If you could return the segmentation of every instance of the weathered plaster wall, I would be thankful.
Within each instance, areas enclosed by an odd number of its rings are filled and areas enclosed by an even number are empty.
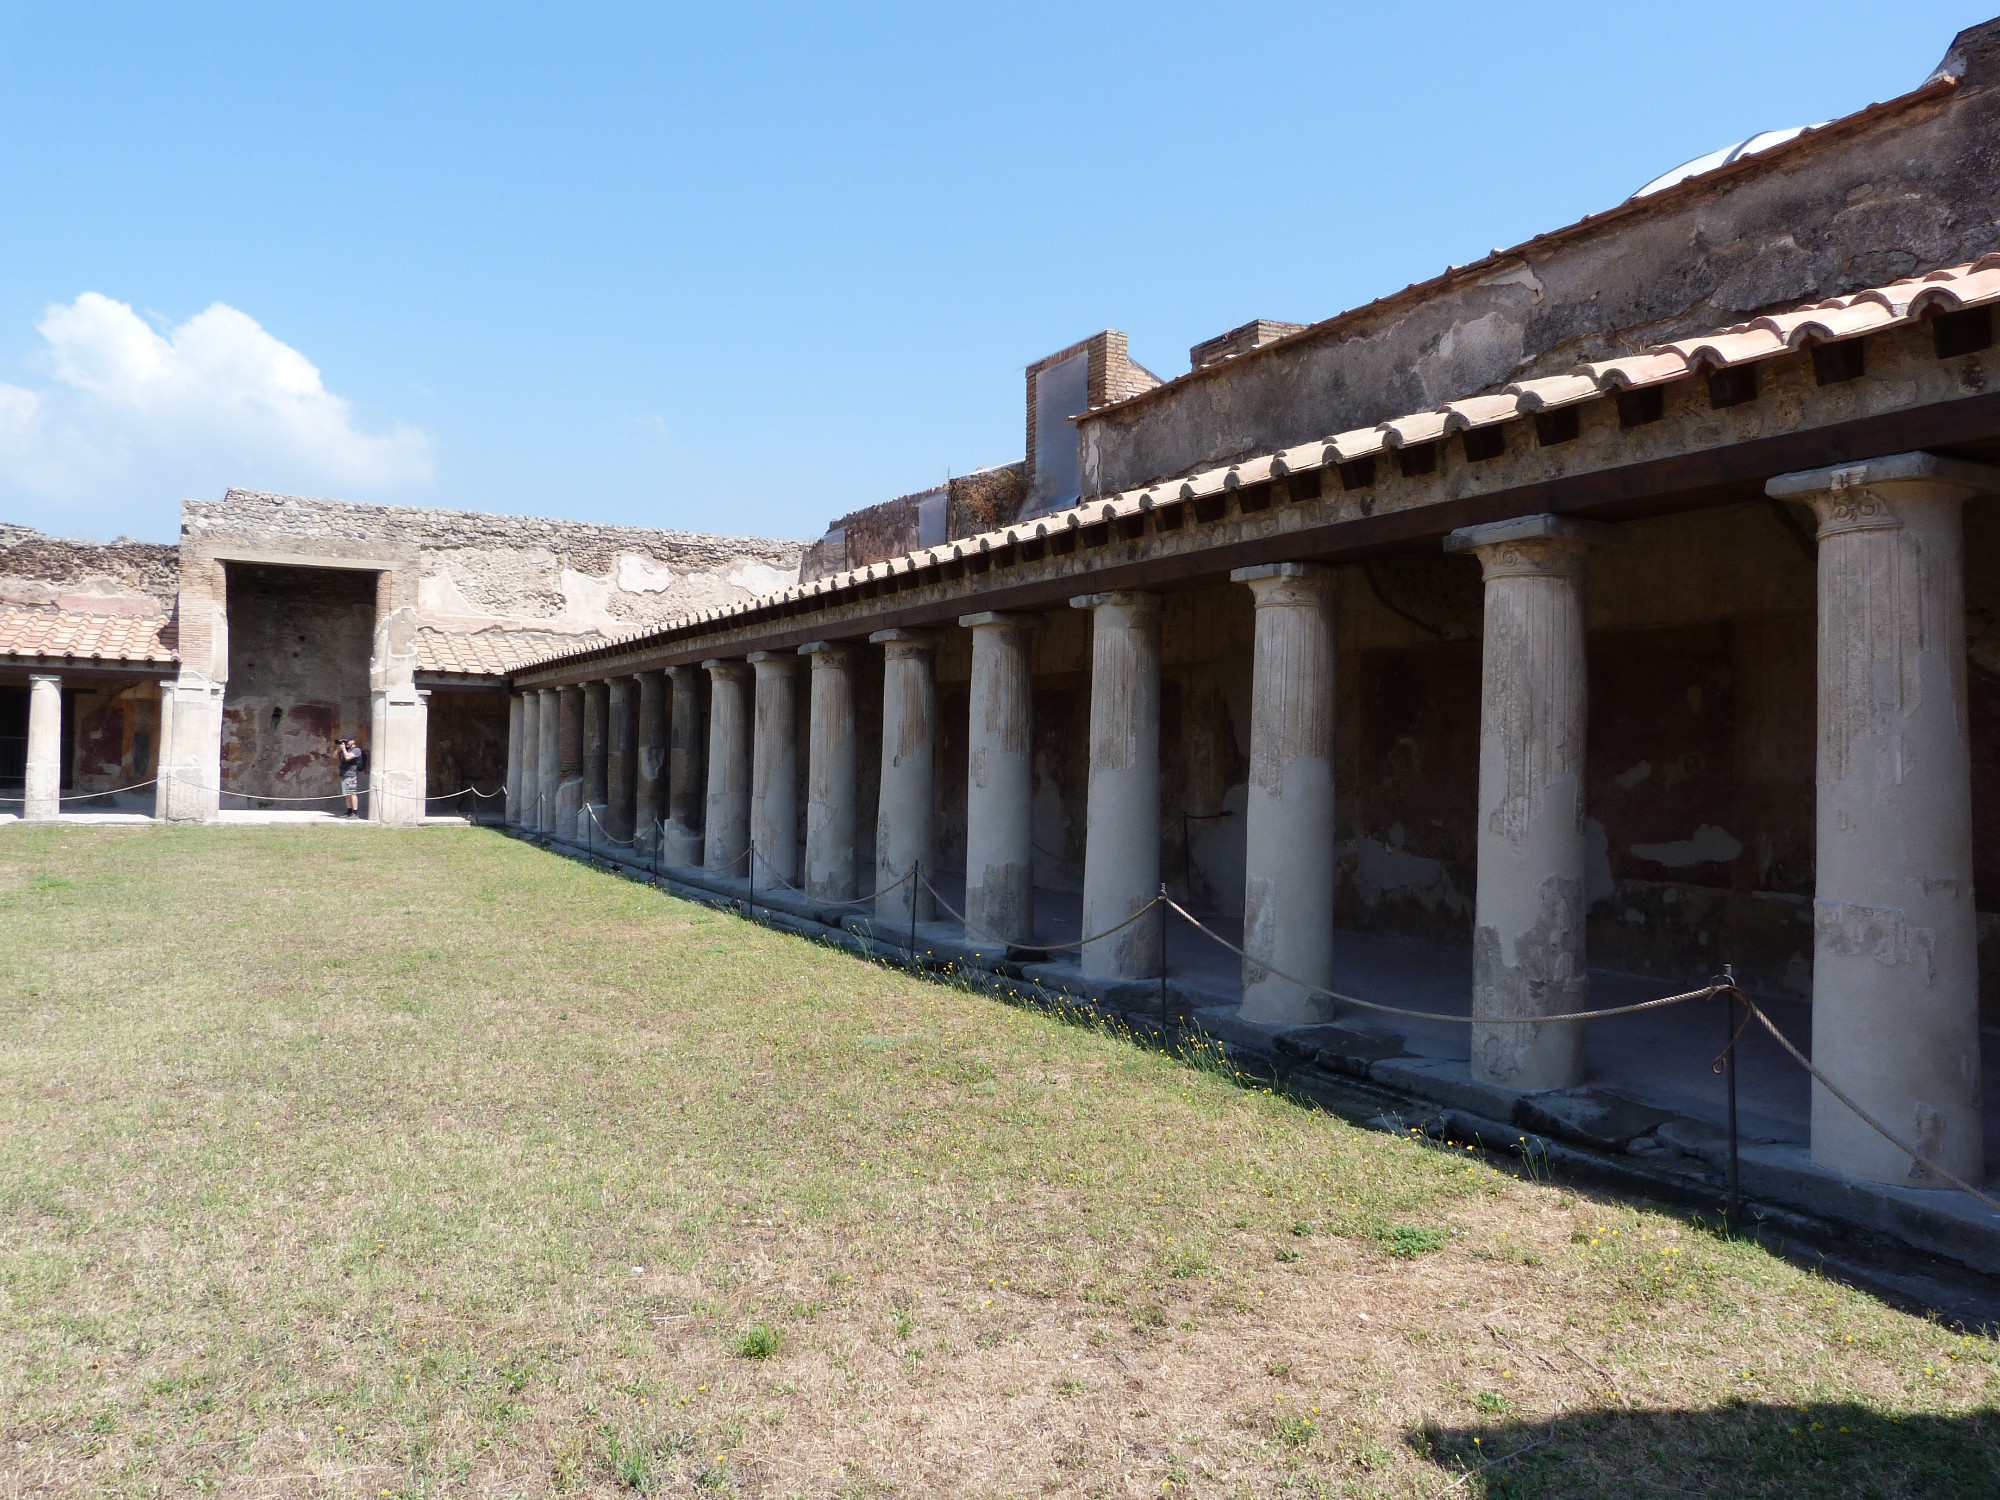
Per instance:
[[[1667,190],[1632,212],[1550,235],[1407,295],[1400,293],[1081,421],[1085,493],[1118,491],[1236,457],[1306,442],[1644,346],[1977,257],[2000,246],[2000,22],[1977,28],[1958,90],[1749,159],[1717,182]]]
[[[333,755],[336,739],[351,733],[367,745],[371,734],[370,666],[375,630],[377,574],[351,569],[274,567],[224,563],[228,617],[228,684],[223,700],[222,787],[225,794],[262,799],[330,796],[339,790]]]

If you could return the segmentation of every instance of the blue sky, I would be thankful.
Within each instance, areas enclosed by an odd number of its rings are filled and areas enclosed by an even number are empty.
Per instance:
[[[1917,86],[1959,30],[2000,3],[1873,5],[1304,5],[714,6],[116,6],[0,3],[0,518],[68,535],[173,540],[179,499],[239,486],[767,536],[816,536],[829,516],[1022,454],[1024,364],[1107,324],[1127,331],[1135,357],[1164,376],[1186,370],[1188,345],[1256,316],[1310,322],[1614,203],[1667,167],[1757,131],[1833,117]]]

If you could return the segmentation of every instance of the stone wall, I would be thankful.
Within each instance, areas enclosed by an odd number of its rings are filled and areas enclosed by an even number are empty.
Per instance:
[[[421,561],[414,602],[422,626],[455,634],[524,630],[590,637],[617,634],[772,591],[796,579],[802,543],[425,508],[387,506],[232,490],[219,501],[184,502],[182,542],[200,547],[234,543],[260,545],[276,551],[325,547],[414,553]]]

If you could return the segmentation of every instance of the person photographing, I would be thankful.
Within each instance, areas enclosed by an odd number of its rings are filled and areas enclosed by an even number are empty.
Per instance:
[[[336,749],[336,760],[339,777],[340,792],[345,797],[345,806],[342,817],[359,817],[358,800],[361,774],[366,764],[366,752],[362,750],[355,738],[350,736],[339,740]]]

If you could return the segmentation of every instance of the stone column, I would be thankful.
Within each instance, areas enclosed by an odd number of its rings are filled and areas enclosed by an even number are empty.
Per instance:
[[[713,659],[702,663],[711,680],[708,753],[708,780],[705,814],[705,867],[713,875],[744,879],[748,864],[751,807],[753,716],[751,697],[751,668],[742,661]]]
[[[1033,631],[1043,623],[1039,616],[987,612],[962,616],[958,624],[973,631],[970,697],[965,914],[970,940],[1026,944],[1034,940],[1032,703],[1031,654]]]
[[[1090,750],[1082,927],[1085,934],[1111,932],[1158,895],[1160,887],[1160,599],[1151,593],[1121,592],[1078,596],[1070,604],[1093,612]],[[1145,978],[1158,976],[1162,913],[1157,908],[1142,919],[1082,948],[1083,972],[1087,978]]]
[[[538,829],[541,793],[540,753],[542,740],[541,721],[541,693],[534,689],[527,689],[520,694],[521,708],[521,755],[520,796],[514,821],[519,826],[530,829]]]
[[[1585,811],[1587,696],[1585,593],[1588,544],[1622,540],[1614,527],[1545,514],[1453,531],[1445,549],[1472,553],[1482,564],[1485,582],[1472,1014],[1476,1020],[1558,1016],[1588,1008],[1589,985],[1585,968],[1586,866]],[[1482,1081],[1522,1090],[1561,1088],[1584,1082],[1584,1037],[1581,1023],[1472,1027],[1471,1072]]]
[[[523,760],[523,699],[520,693],[510,693],[508,701],[508,743],[505,786],[504,819],[510,825],[518,822],[521,799]]]
[[[671,713],[669,736],[667,808],[668,822],[662,856],[670,863],[691,867],[703,863],[706,802],[704,756],[709,732],[702,713],[700,670],[689,664],[667,669],[671,685]]]
[[[642,849],[652,850],[659,835],[659,824],[665,815],[667,732],[665,680],[659,671],[636,673],[637,699],[634,774],[634,835]]]
[[[540,833],[554,835],[558,827],[557,813],[561,783],[560,725],[561,713],[560,689],[542,688],[537,693],[540,702],[539,723],[540,745],[538,756],[539,790],[535,827]]]
[[[1243,1017],[1282,1025],[1314,1022],[1331,1014],[1331,1004],[1294,980],[1325,989],[1333,986],[1332,929],[1336,858],[1333,778],[1335,655],[1333,570],[1320,564],[1286,563],[1238,569],[1230,577],[1251,587],[1255,602],[1251,750],[1246,815]]]
[[[885,646],[883,734],[877,840],[875,917],[881,922],[900,923],[933,919],[933,897],[920,880],[905,880],[919,865],[926,879],[935,871],[935,764],[936,706],[934,667],[935,637],[926,632],[894,628],[873,633],[869,640]]]
[[[165,817],[174,822],[217,820],[220,810],[220,779],[223,708],[229,661],[226,575],[222,563],[191,542],[182,544],[177,602],[180,666],[177,677],[163,684],[161,776],[165,781]]]
[[[1919,452],[1773,479],[1768,494],[1810,503],[1818,519],[1818,714],[1815,925],[1811,1053],[1817,1067],[1895,1135],[1942,1168],[1976,1184],[1984,1175],[1961,510],[1967,497],[2000,493],[2000,470]],[[1811,1110],[1811,1151],[1817,1164],[1866,1180],[1919,1188],[1949,1185],[1885,1140],[1815,1082]]]
[[[26,779],[23,817],[25,821],[53,821],[60,813],[62,682],[60,676],[35,674],[29,676],[30,690],[26,760]]]
[[[558,777],[555,800],[555,833],[567,841],[576,837],[584,802],[585,780],[584,692],[581,685],[569,685],[557,689],[558,729],[557,739]]]
[[[634,837],[635,778],[637,755],[637,719],[634,710],[638,684],[631,676],[620,676],[607,682],[606,795],[605,827],[612,839],[630,842]]]
[[[811,663],[809,714],[808,778],[804,883],[809,900],[842,903],[857,898],[856,839],[858,791],[858,757],[853,651],[845,645],[817,641],[798,649]]]
[[[172,766],[171,749],[174,742],[174,683],[171,678],[159,682],[159,718],[155,760],[155,820],[164,822],[170,818],[172,791],[171,770]]]
[[[798,887],[798,762],[796,676],[799,663],[796,653],[758,651],[748,657],[755,674],[752,792],[750,821],[755,886]]]
[[[583,713],[582,792],[575,837],[580,842],[602,839],[608,812],[608,683],[601,679],[582,683]]]

